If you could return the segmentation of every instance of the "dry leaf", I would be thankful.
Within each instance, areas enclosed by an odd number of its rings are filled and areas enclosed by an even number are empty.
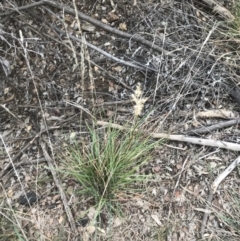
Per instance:
[[[216,162],[211,162],[209,163],[210,167],[211,168],[216,168],[217,164]]]
[[[106,42],[105,44],[104,42],[104,46],[110,46],[112,44],[110,42]]]
[[[96,100],[96,104],[98,104],[99,105],[104,103],[104,99],[102,98],[97,98]]]
[[[183,193],[179,190],[177,190],[174,195],[174,201],[179,202],[183,202],[185,199],[184,193]]]
[[[89,23],[83,23],[81,27],[82,29],[83,30],[89,32],[94,32],[96,28],[95,26]]]
[[[152,214],[151,216],[155,222],[156,222],[158,226],[162,226],[162,224],[158,217],[156,216],[158,215]]]
[[[105,24],[109,24],[110,23],[106,20],[108,19],[103,19],[105,18],[101,19],[101,22]]]
[[[30,174],[29,176],[26,172],[25,177],[25,181],[28,182],[32,180],[30,176]]]
[[[59,221],[58,221],[60,225],[62,223],[64,219],[63,216],[60,216]]]
[[[175,198],[179,198],[181,195],[181,193],[178,189],[175,193]]]
[[[120,23],[119,25],[119,29],[125,31],[127,31],[127,27],[126,23]]]
[[[8,95],[8,93],[10,89],[9,88],[5,88],[4,91],[5,96],[7,93]]]
[[[119,16],[115,14],[115,13],[111,11],[110,13],[109,11],[107,18],[108,16],[108,20],[110,23],[115,21],[119,19]]]
[[[98,227],[97,226],[97,231],[98,229],[101,233],[105,234],[105,230]]]
[[[122,220],[118,217],[117,216],[114,220],[113,228],[114,227],[118,227],[122,224]]]
[[[51,241],[51,239],[52,235],[50,231],[48,231],[46,235]]]
[[[88,212],[87,216],[88,216],[90,220],[92,220],[96,214],[96,210],[92,207],[91,207]]]
[[[70,15],[65,15],[64,18],[65,23],[69,23],[69,24],[73,22],[73,17]]]
[[[197,121],[192,121],[192,123],[191,123],[193,127],[197,127],[196,128],[200,126],[200,123]]]
[[[9,189],[7,193],[7,195],[10,199],[13,195],[13,190],[11,189]]]
[[[37,212],[37,208],[32,208],[31,211],[32,214],[36,214]]]
[[[90,90],[94,90],[95,89],[95,85],[89,85],[87,89]]]
[[[161,167],[160,166],[156,166],[152,168],[152,172],[155,173],[159,173],[161,169]]]
[[[176,167],[179,171],[182,167],[182,164],[178,163],[177,162]]]
[[[107,109],[107,114],[106,112],[107,117],[111,117],[116,113],[114,111],[108,110]]]
[[[152,193],[152,195],[156,196],[157,194],[156,188],[153,188]]]
[[[95,231],[95,227],[93,226],[88,226],[86,229],[89,234],[93,234]]]
[[[142,207],[143,207],[144,204],[142,200],[138,199],[136,203],[137,206]]]
[[[32,128],[32,126],[31,125],[27,125],[26,130],[28,133],[29,133]]]
[[[115,66],[117,67],[112,67],[112,71],[113,70],[117,72],[121,72],[123,68],[120,66]]]
[[[194,208],[194,210],[201,212],[210,214],[212,211],[210,210],[205,209],[201,208]]]
[[[74,140],[76,137],[76,132],[72,132],[70,135],[70,140]]]

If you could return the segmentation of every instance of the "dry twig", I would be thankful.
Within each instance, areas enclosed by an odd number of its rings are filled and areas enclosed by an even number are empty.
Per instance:
[[[203,238],[204,234],[204,233],[208,218],[210,211],[207,210],[210,209],[213,198],[214,193],[216,192],[218,187],[223,180],[240,164],[240,156],[230,164],[214,181],[210,188],[210,192],[209,195],[205,209],[206,211],[204,214],[201,227],[201,234]]]
[[[46,159],[50,170],[53,177],[55,183],[59,191],[64,207],[70,224],[72,230],[76,235],[77,233],[77,231],[74,219],[70,208],[68,205],[67,199],[62,187],[60,180],[58,180],[56,172],[56,168],[54,168],[53,163],[53,162],[46,149],[46,147],[45,143],[41,142],[40,144],[45,158]]]
[[[163,133],[150,133],[149,135],[154,138],[158,138],[157,139],[161,138],[174,141],[180,141],[194,144],[208,146],[226,149],[234,151],[240,151],[240,144],[239,144],[228,142],[214,140],[206,139],[191,137],[187,137],[183,135],[174,135]],[[104,126],[110,126],[117,129],[123,130],[128,129],[120,125],[102,121],[97,121],[97,125]]]
[[[196,135],[209,133],[215,130],[224,128],[232,126],[240,123],[240,118],[238,118],[236,119],[222,122],[206,127],[202,127],[197,129],[191,130],[184,132],[185,135]]]

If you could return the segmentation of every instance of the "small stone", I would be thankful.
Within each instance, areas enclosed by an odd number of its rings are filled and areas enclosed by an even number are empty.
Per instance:
[[[25,195],[21,195],[18,200],[19,204],[22,205],[31,205],[36,202],[39,198],[35,192],[31,191],[29,192]]]
[[[88,224],[89,220],[89,218],[87,217],[83,217],[85,218],[81,218],[80,221],[79,219],[77,223],[81,225],[83,227],[84,227]]]

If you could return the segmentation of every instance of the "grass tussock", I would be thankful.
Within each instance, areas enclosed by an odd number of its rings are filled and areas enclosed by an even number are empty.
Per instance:
[[[116,204],[120,195],[128,192],[132,192],[131,187],[137,182],[147,181],[147,176],[138,174],[139,168],[151,158],[151,153],[154,149],[155,143],[150,143],[149,138],[139,131],[132,130],[127,132],[123,132],[119,130],[109,128],[111,127],[99,130],[89,128],[90,132],[90,144],[86,145],[76,143],[68,148],[67,152],[68,152],[66,164],[68,174],[81,184],[82,188],[80,192],[86,194],[94,199],[95,204],[101,209],[103,206],[107,206],[111,209],[114,209],[114,203]]]

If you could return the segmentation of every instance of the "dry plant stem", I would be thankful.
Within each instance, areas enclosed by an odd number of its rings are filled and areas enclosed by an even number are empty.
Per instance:
[[[117,105],[115,106],[120,105],[124,105],[133,103],[133,100],[131,99],[127,100],[115,101],[110,102],[106,102],[99,104],[94,104],[93,107],[99,107],[106,106]],[[146,102],[153,101],[153,97],[148,97],[148,98]],[[131,89],[128,90],[132,91],[133,93],[135,92]]]
[[[207,210],[208,206],[209,208],[211,204],[213,199],[213,195],[216,191],[221,182],[237,167],[240,163],[240,156],[232,162],[220,175],[216,178],[211,186],[210,193],[208,198],[206,207],[205,209]],[[203,238],[204,233],[208,218],[209,212],[205,212],[204,215],[202,222],[201,230],[201,234]]]
[[[240,118],[237,118],[237,119],[221,122],[208,127],[204,127],[192,130],[191,130],[184,132],[185,135],[204,134],[209,133],[215,130],[224,128],[232,126],[240,123]]]
[[[78,12],[78,17],[83,20],[92,24],[106,31],[114,34],[120,37],[135,41],[144,45],[160,53],[164,53],[166,55],[172,55],[171,53],[165,50],[142,37],[136,35],[132,35],[128,33],[119,30],[103,23],[79,11]],[[18,8],[14,10],[3,13],[0,14],[0,18],[14,13],[32,8],[43,5],[46,5],[57,8],[57,9],[62,10],[66,13],[73,15],[75,15],[75,10],[67,6],[62,5],[53,1],[43,0],[42,1],[36,2],[32,4],[26,5]]]
[[[118,105],[129,104],[133,103],[133,100],[123,100],[119,101],[105,102],[104,103],[96,104],[92,105],[95,107],[100,107],[107,106],[116,105],[116,106]]]
[[[174,141],[180,141],[194,144],[206,146],[210,146],[220,148],[226,149],[234,151],[240,151],[240,145],[238,144],[228,142],[212,140],[208,139],[197,138],[193,137],[187,137],[183,135],[174,135],[163,133],[150,133],[149,135],[154,138],[159,139],[161,138]],[[102,121],[97,121],[97,125],[104,126],[110,126],[113,128],[119,129],[121,130],[128,129],[120,125]]]
[[[229,11],[218,3],[216,2],[218,1],[210,0],[201,0],[207,4],[212,8],[213,12],[216,12],[224,18],[225,20],[232,21],[234,20],[234,16],[232,15],[230,11]]]
[[[46,159],[50,170],[53,177],[55,183],[59,191],[64,207],[70,224],[72,231],[76,234],[78,233],[76,227],[74,219],[72,214],[71,211],[70,207],[68,206],[68,202],[65,194],[63,190],[61,182],[58,180],[56,172],[56,168],[53,166],[53,162],[46,149],[46,147],[45,143],[41,142],[40,144],[45,158]]]

